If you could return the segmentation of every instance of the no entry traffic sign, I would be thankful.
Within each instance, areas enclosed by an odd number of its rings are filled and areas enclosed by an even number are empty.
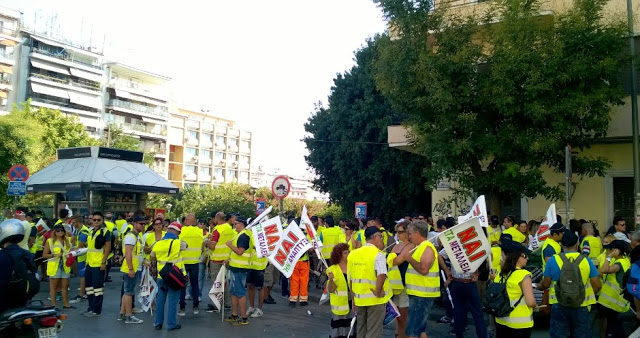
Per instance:
[[[291,184],[286,176],[277,176],[272,183],[272,192],[275,197],[279,199],[283,199],[288,195],[291,188]]]
[[[22,181],[22,182],[26,181],[29,177],[29,171],[27,167],[21,164],[17,164],[12,166],[9,170],[7,175],[10,181]]]

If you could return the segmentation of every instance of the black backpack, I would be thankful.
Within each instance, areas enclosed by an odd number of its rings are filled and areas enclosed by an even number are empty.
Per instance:
[[[13,307],[17,307],[24,306],[28,300],[32,299],[40,290],[40,281],[36,278],[35,271],[30,270],[28,266],[35,266],[35,263],[27,261],[27,255],[14,257],[16,256],[10,254],[5,250],[0,250],[0,254],[7,255],[10,259],[10,267],[3,267],[3,269],[9,268],[10,274],[8,287],[5,294],[10,298],[8,304]]]
[[[492,282],[487,285],[487,287],[483,304],[485,312],[497,318],[507,317],[520,302],[524,296],[522,294],[513,307],[510,304],[510,300],[507,291],[506,284],[513,271],[505,278],[501,277],[500,282]]]

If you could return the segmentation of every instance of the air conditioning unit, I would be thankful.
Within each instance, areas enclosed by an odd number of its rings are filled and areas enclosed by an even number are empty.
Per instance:
[[[193,156],[191,159],[191,161],[196,163],[198,162],[198,158],[197,156]]]

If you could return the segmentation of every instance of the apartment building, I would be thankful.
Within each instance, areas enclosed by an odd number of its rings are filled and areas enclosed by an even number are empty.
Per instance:
[[[315,190],[313,186],[312,179],[307,177],[302,177],[298,178],[287,175],[279,168],[266,168],[263,166],[256,166],[252,169],[251,182],[251,187],[266,187],[270,188],[274,179],[278,176],[283,175],[287,176],[291,185],[291,189],[287,198],[302,199],[310,201],[320,201],[329,202],[329,195]]]
[[[20,23],[20,12],[6,8],[0,7],[0,113],[7,113],[11,106],[9,99],[12,93],[15,79],[13,75],[16,62],[17,53],[15,51],[21,41],[19,37]]]
[[[215,186],[227,182],[234,182],[242,184],[249,184],[251,176],[251,152],[252,136],[251,132],[235,129],[233,121],[211,115],[207,112],[178,108],[170,112],[169,127],[169,155],[168,180],[180,188],[211,185]]]
[[[105,128],[109,128],[109,124],[115,124],[122,128],[125,133],[140,139],[144,152],[154,154],[155,158],[153,169],[166,178],[167,174],[167,146],[170,96],[169,87],[170,78],[126,65],[119,63],[112,62],[105,64],[105,72],[108,79],[106,84],[105,99]]]

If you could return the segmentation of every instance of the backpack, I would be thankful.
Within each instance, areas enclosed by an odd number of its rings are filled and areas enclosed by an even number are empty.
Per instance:
[[[585,257],[584,255],[579,255],[575,260],[571,261],[568,259],[564,253],[560,253],[559,255],[562,260],[563,264],[562,268],[560,272],[560,276],[554,287],[556,296],[558,303],[566,307],[575,308],[580,308],[585,299],[585,284],[583,283],[581,271],[579,265]]]
[[[501,278],[499,282],[492,282],[488,284],[486,289],[485,298],[483,302],[484,310],[488,314],[498,318],[507,317],[520,302],[523,297],[523,293],[516,303],[512,307],[508,294],[506,284],[513,271],[505,278]]]
[[[627,293],[636,298],[640,298],[640,259],[633,264],[631,266],[628,270],[629,275],[625,284]]]
[[[29,270],[29,265],[33,265],[28,263],[26,256],[21,256],[15,257],[4,250],[0,250],[0,254],[6,255],[10,257],[10,265],[9,267],[10,275],[8,287],[5,294],[11,298],[9,304],[17,307],[24,306],[28,300],[32,299],[40,290],[40,282],[36,277],[34,271]],[[3,267],[4,269],[8,267]]]
[[[164,266],[159,272],[160,276],[168,287],[174,290],[179,290],[184,289],[188,280],[187,278],[178,267],[173,264],[174,263],[167,262]],[[170,257],[172,245],[175,240],[172,240],[170,244],[169,250],[167,256]]]

